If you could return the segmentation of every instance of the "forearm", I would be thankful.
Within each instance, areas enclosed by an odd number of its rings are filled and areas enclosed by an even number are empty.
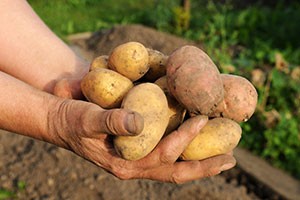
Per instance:
[[[52,93],[57,80],[70,77],[79,77],[87,71],[87,63],[79,57],[44,24],[31,8],[25,0],[0,0],[0,7],[0,71],[3,71],[35,87],[46,91]]]
[[[46,93],[32,87],[0,71],[0,94],[0,128],[34,138],[45,141],[55,144],[60,145],[59,138],[55,134],[51,134],[51,131],[49,131],[49,121],[48,119],[49,111],[55,107],[58,102],[59,98]]]

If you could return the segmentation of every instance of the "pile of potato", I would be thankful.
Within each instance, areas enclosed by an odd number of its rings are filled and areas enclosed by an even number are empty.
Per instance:
[[[134,136],[116,136],[113,141],[116,150],[121,157],[130,160],[137,160],[143,158],[152,151],[164,135],[169,134],[176,129],[187,119],[196,115],[206,115],[210,120],[181,155],[181,160],[200,160],[217,155],[226,153],[234,149],[240,140],[242,131],[239,123],[247,121],[255,111],[257,100],[257,92],[251,83],[246,79],[240,76],[220,73],[218,69],[206,53],[194,46],[183,46],[175,50],[168,56],[156,50],[150,49],[137,42],[129,42],[118,46],[108,55],[102,55],[94,59],[91,64],[90,71],[83,79],[81,83],[82,92],[88,100],[104,108],[121,108],[128,109],[138,112],[144,119],[144,128],[141,134]]]

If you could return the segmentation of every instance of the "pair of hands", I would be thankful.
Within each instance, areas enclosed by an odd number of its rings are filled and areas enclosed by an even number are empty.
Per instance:
[[[140,133],[143,128],[143,119],[139,114],[128,110],[120,109],[116,109],[106,110],[92,103],[73,99],[82,99],[83,97],[80,88],[80,79],[63,79],[58,81],[55,87],[54,94],[64,98],[58,98],[57,102],[49,115],[49,130],[57,139],[57,145],[72,151],[87,160],[101,167],[110,173],[121,179],[132,179],[139,178],[156,180],[164,182],[182,183],[219,174],[222,171],[232,168],[236,162],[231,153],[224,155],[217,156],[200,161],[178,161],[179,157],[186,147],[193,139],[199,131],[207,122],[207,117],[202,116],[198,116],[191,118],[185,122],[175,131],[162,139],[155,149],[148,156],[136,161],[131,161],[125,160],[118,156],[112,144],[112,135],[135,135]]]

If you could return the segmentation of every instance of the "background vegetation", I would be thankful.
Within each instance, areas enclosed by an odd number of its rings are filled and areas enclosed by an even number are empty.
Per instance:
[[[180,0],[115,0],[111,1],[99,0],[28,0],[36,12],[55,33],[63,39],[70,34],[109,28],[117,24],[126,24],[137,23],[152,27],[158,30],[175,34],[181,37],[202,43],[210,57],[214,60],[222,72],[238,74],[245,76],[254,83],[259,94],[259,100],[256,113],[247,123],[243,123],[243,137],[240,145],[265,159],[275,166],[283,169],[300,180],[300,41],[299,37],[300,29],[300,3],[296,1],[265,1],[253,0],[233,1],[227,0],[219,1],[205,0],[201,1],[191,0],[190,10],[186,11],[180,6]],[[0,189],[0,199],[5,199],[14,196],[12,192]],[[20,182],[20,190],[25,187],[25,183]]]
[[[94,31],[111,27],[117,24],[139,23],[192,40],[203,43],[206,51],[219,67],[222,72],[240,74],[251,80],[255,85],[259,94],[259,102],[256,113],[250,121],[243,124],[243,138],[240,145],[249,149],[254,153],[264,158],[274,165],[287,171],[295,177],[300,178],[300,72],[300,41],[299,37],[300,29],[300,3],[295,1],[253,1],[221,1],[199,1],[191,0],[190,11],[186,12],[180,5],[180,1],[168,0],[115,0],[111,1],[99,0],[50,0],[46,1],[28,0],[34,9],[50,28],[62,38],[77,32]]]

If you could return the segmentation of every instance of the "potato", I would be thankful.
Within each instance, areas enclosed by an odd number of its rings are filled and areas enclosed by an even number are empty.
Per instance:
[[[222,102],[218,106],[216,110],[211,116],[218,117],[223,117],[231,119],[237,122],[246,122],[253,114],[256,108],[257,101],[258,95],[256,90],[254,86],[245,78],[237,75],[225,74],[221,74],[224,90],[224,98]]]
[[[129,42],[120,45],[113,49],[113,50],[109,56],[108,64],[110,69],[114,70],[128,78],[133,81],[135,81],[141,78],[149,69],[148,63],[149,57],[147,49],[141,43],[135,42]]]
[[[194,139],[188,146],[184,151],[180,157],[183,160],[202,160],[214,156],[227,153],[231,151],[236,147],[239,142],[240,138],[241,138],[242,130],[238,123],[232,120],[225,118],[215,118],[208,121],[206,125],[202,128],[198,134]]]
[[[165,134],[169,134],[170,133],[179,127],[179,126],[183,121],[186,113],[186,109],[180,104],[178,102],[170,93],[168,90],[167,85],[167,80],[166,76],[163,76],[155,81],[154,83],[158,85],[164,92],[167,98],[169,111],[169,121]]]
[[[123,98],[128,91],[133,87],[133,83],[127,78],[111,70],[102,68],[98,68],[87,73],[81,82],[81,88],[84,95],[89,101],[95,103],[104,108],[115,108],[120,106]]]
[[[144,119],[144,129],[139,135],[135,136],[119,136],[115,137],[113,141],[115,149],[120,156],[125,159],[130,160],[137,160],[142,158],[149,154],[155,147],[158,143],[162,137],[165,131],[168,124],[169,119],[168,110],[168,105],[166,97],[164,93],[158,86],[153,83],[143,83],[133,87],[128,93],[123,100],[121,108],[127,109],[138,112]]]
[[[153,82],[159,78],[165,75],[166,75],[166,64],[168,56],[165,55],[159,51],[148,48],[147,49],[149,56],[149,63],[148,61],[149,68],[148,72],[145,74],[144,78],[146,81]]]
[[[166,67],[168,88],[171,93],[190,113],[197,114],[207,115],[208,116],[215,110],[217,106],[223,99],[224,92],[219,70],[207,54],[200,49],[196,47],[187,45],[180,48],[174,51],[169,57]]]
[[[106,68],[107,70],[108,66],[108,55],[103,55],[99,56],[94,59],[93,60],[91,63],[90,67],[90,71],[98,68]]]

